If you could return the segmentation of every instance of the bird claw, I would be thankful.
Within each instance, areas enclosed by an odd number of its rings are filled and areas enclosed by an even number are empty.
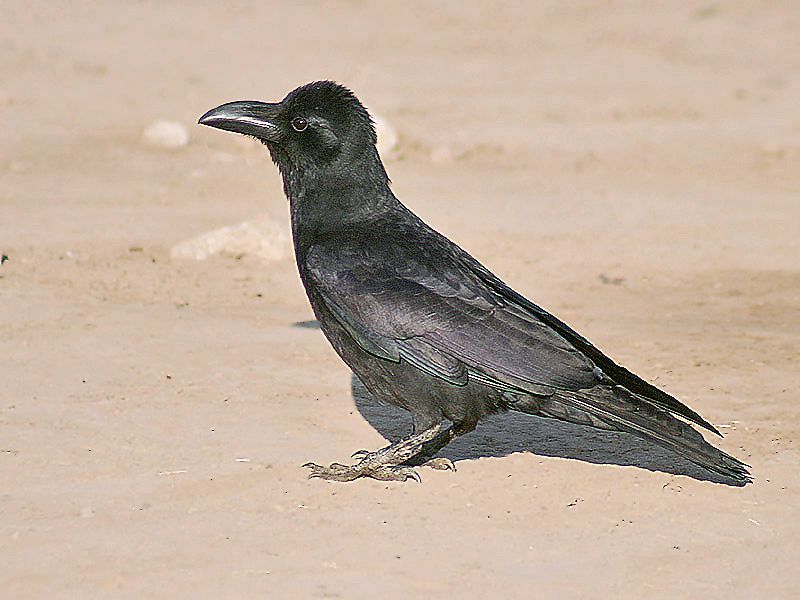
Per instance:
[[[447,458],[443,457],[435,457],[437,458],[432,458],[425,462],[420,465],[421,466],[431,468],[435,470],[449,470],[454,472],[457,471],[455,463],[451,460]]]
[[[399,481],[403,482],[411,479],[418,483],[422,481],[421,477],[412,467],[396,467],[382,467],[364,474],[366,476],[383,481]]]
[[[348,466],[337,463],[332,463],[329,468],[310,462],[303,465],[304,468],[309,468],[313,471],[308,475],[309,479],[318,478],[332,481],[347,482],[362,477],[367,477],[382,481],[405,481],[412,479],[421,484],[421,477],[412,467],[380,465],[365,467],[358,465]]]
[[[404,468],[405,479],[403,481],[410,479],[414,480],[417,483],[421,483],[422,479],[420,475],[412,468]]]
[[[373,454],[371,451],[362,449],[357,451],[352,454],[351,453],[351,458],[359,460],[362,460]]]

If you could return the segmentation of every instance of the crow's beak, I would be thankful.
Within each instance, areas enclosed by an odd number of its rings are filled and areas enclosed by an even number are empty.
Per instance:
[[[237,101],[224,104],[205,113],[199,120],[199,124],[233,132],[254,136],[267,141],[278,141],[280,131],[275,119],[279,112],[280,104],[275,104],[252,101]]]

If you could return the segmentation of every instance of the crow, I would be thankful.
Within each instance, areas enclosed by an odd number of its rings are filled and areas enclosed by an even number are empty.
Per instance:
[[[455,437],[472,431],[481,419],[496,412],[510,410],[636,435],[671,450],[740,486],[752,481],[746,464],[708,444],[689,422],[720,435],[716,428],[680,401],[619,365],[562,321],[512,289],[468,253],[422,221],[396,198],[377,150],[375,126],[366,108],[348,88],[331,81],[317,81],[297,88],[279,102],[235,101],[210,110],[199,119],[200,124],[254,137],[265,144],[282,177],[290,208],[294,249],[299,273],[321,329],[339,356],[377,399],[404,408],[412,414],[413,432],[408,437],[379,450],[356,452],[354,465],[306,463],[311,476],[343,482],[366,476],[380,480],[419,480],[415,466],[455,469],[451,461],[434,455]]]

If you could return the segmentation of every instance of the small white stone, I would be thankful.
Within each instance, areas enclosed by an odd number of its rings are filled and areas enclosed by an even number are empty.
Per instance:
[[[293,254],[287,227],[280,225],[265,215],[233,226],[224,227],[205,233],[175,245],[171,250],[170,254],[173,259],[185,259],[204,260],[213,255],[222,254],[237,256],[254,256],[265,261],[274,261],[283,259]]]
[[[177,149],[187,146],[189,141],[189,134],[187,129],[180,123],[172,121],[160,120],[153,123],[144,130],[143,135],[145,142],[152,146],[170,149]]]
[[[375,127],[377,138],[377,148],[382,158],[387,159],[395,156],[399,140],[397,132],[385,118],[379,115],[372,115]]]

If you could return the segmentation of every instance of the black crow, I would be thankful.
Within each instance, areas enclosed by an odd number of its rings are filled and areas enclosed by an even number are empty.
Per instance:
[[[464,250],[424,223],[395,197],[376,147],[376,133],[369,113],[350,90],[332,81],[319,81],[297,88],[276,104],[242,100],[217,107],[200,117],[199,124],[252,136],[264,143],[282,175],[285,193],[290,203],[293,239],[299,273],[320,327],[338,354],[376,398],[409,410],[413,418],[413,434],[376,452],[358,451],[356,464],[322,466],[310,463],[311,476],[346,482],[364,476],[384,480],[419,479],[412,466],[425,464],[438,468],[453,468],[451,461],[433,456],[452,439],[474,429],[481,418],[501,410],[519,411],[609,430],[628,432],[661,445],[740,485],[751,481],[746,464],[710,445],[687,421],[720,435],[713,426],[681,402],[620,366],[567,325],[508,286]]]

